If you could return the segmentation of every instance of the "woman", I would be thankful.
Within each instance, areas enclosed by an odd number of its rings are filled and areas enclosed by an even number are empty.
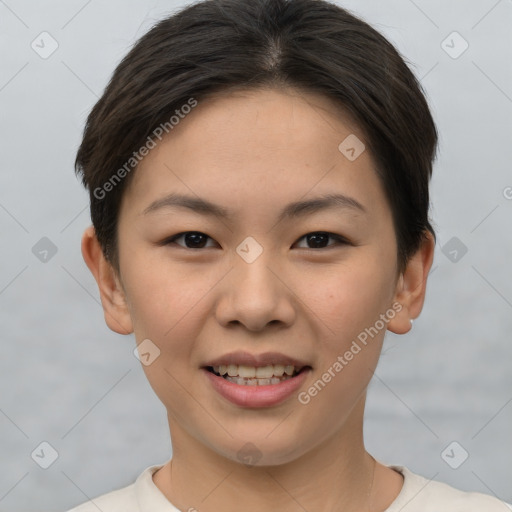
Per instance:
[[[436,238],[428,217],[430,177],[437,144],[436,128],[420,85],[392,45],[370,26],[334,4],[316,0],[206,1],[192,5],[165,19],[143,36],[116,69],[110,84],[90,114],[77,158],[77,169],[90,192],[92,226],[85,231],[82,242],[83,257],[97,281],[108,327],[121,334],[134,333],[145,374],[167,411],[173,451],[172,460],[146,469],[134,484],[77,507],[73,512],[135,510],[259,511],[263,510],[358,511],[505,511],[506,505],[493,497],[460,491],[422,477],[401,466],[388,466],[374,459],[365,449],[362,432],[366,391],[378,361],[386,329],[404,335],[422,310]]]

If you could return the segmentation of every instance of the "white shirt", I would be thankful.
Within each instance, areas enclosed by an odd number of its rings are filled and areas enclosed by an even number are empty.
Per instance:
[[[484,494],[463,492],[443,483],[425,478],[412,472],[403,466],[388,466],[404,475],[404,482],[401,491],[386,512],[508,512],[512,510],[512,506],[493,497]],[[145,469],[133,484],[123,488],[101,496],[68,511],[69,512],[120,512],[180,512],[164,495],[153,482],[152,475],[164,465],[154,465]],[[191,506],[189,510],[194,510]]]

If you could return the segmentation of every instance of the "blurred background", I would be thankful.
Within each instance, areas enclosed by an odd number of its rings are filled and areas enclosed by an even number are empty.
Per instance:
[[[0,0],[0,351],[0,511],[41,510],[59,512],[104,493],[132,483],[144,468],[170,459],[171,449],[165,410],[152,391],[134,354],[135,338],[112,333],[104,322],[97,287],[80,254],[80,237],[90,222],[87,194],[73,173],[73,164],[87,114],[101,94],[119,60],[156,21],[186,4],[178,1],[120,0],[55,0],[37,1]],[[381,360],[369,389],[365,433],[368,450],[384,463],[404,465],[426,477],[441,480],[462,489],[489,493],[512,503],[512,271],[512,171],[512,0],[473,0],[353,0],[336,2],[360,16],[393,41],[425,88],[440,134],[440,146],[432,183],[432,217],[439,237],[423,312],[407,336],[387,335]]]

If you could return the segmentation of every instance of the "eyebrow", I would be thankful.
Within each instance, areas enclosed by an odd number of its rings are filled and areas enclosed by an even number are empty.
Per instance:
[[[324,194],[324,195],[308,200],[294,202],[287,205],[282,209],[278,217],[278,222],[284,219],[296,218],[328,209],[347,209],[359,211],[363,213],[367,213],[366,209],[360,202],[353,198],[342,194]],[[142,215],[148,214],[164,208],[180,207],[189,209],[201,214],[215,217],[221,219],[231,220],[235,217],[236,213],[202,198],[173,193],[156,200],[143,210]]]

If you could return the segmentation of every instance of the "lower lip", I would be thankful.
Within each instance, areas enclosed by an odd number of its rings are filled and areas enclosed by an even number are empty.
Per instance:
[[[264,385],[240,385],[229,381],[209,371],[205,368],[200,368],[206,375],[215,390],[226,399],[232,403],[241,407],[258,408],[273,406],[277,405],[283,402],[299,389],[311,371],[311,367],[302,371],[297,375],[278,384]]]

